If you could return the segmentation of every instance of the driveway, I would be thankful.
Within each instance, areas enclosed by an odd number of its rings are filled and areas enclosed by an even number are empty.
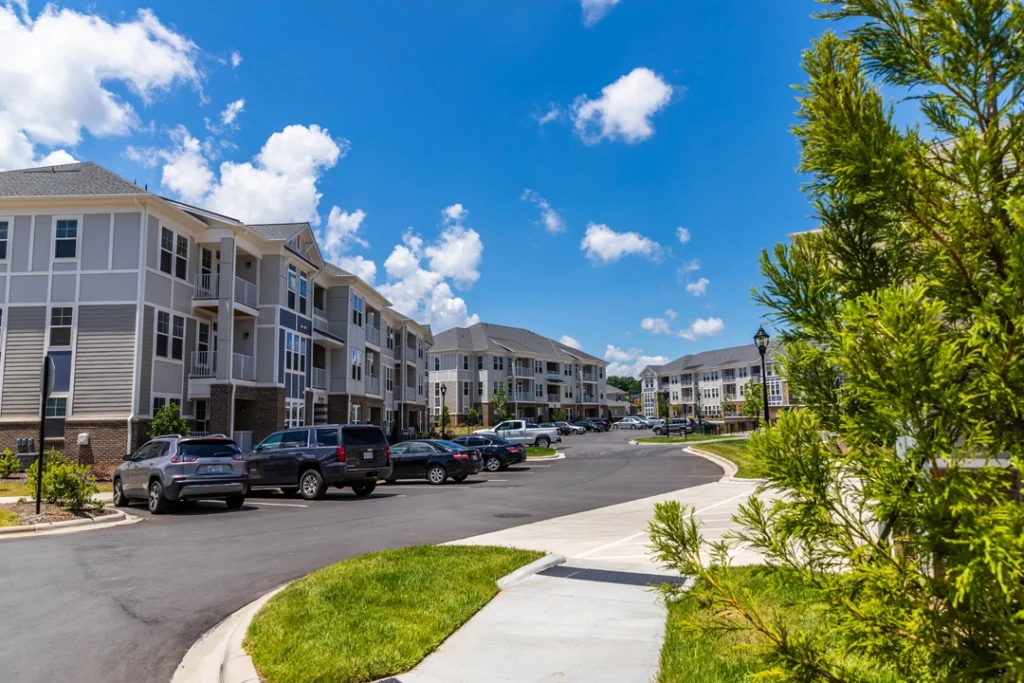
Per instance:
[[[415,481],[379,487],[374,495],[360,500],[347,491],[333,491],[325,501],[307,502],[270,494],[250,498],[242,509],[229,512],[221,503],[206,503],[162,517],[150,517],[141,506],[129,511],[145,518],[142,523],[98,531],[0,542],[0,679],[11,682],[34,681],[117,682],[168,681],[184,653],[200,635],[234,611],[278,585],[339,560],[380,549],[449,541],[715,481],[723,474],[715,464],[663,447],[636,447],[625,444],[636,432],[568,436],[562,447],[567,459],[534,463],[438,487]]]

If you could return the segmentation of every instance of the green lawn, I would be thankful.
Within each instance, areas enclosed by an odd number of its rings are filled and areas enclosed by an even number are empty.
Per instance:
[[[34,490],[30,489],[28,485],[21,480],[15,481],[0,480],[0,497],[19,497],[34,498]],[[112,483],[98,483],[97,486],[100,492],[112,492]]]
[[[726,630],[703,632],[689,627],[694,621],[714,616],[702,612],[700,593],[703,586],[699,584],[679,599],[669,603],[665,639],[661,653],[661,669],[657,683],[744,683],[762,679],[755,676],[770,669],[760,650],[764,643],[763,637],[752,629]],[[763,615],[778,614],[785,617],[786,623],[803,633],[812,634],[822,629],[824,619],[822,604],[816,601],[814,591],[757,571],[755,567],[740,567],[729,570],[758,601]],[[884,672],[863,668],[852,658],[845,661],[860,675],[856,680],[878,683],[897,683],[898,679]],[[743,627],[747,622],[736,616],[736,626]],[[765,680],[775,680],[770,674]]]
[[[729,435],[718,435],[720,436],[708,435],[690,434],[685,439],[680,436],[659,436],[643,437],[634,439],[640,444],[692,443],[717,440],[736,437]]]
[[[747,450],[747,438],[742,440],[720,441],[716,443],[702,443],[698,446],[700,450],[706,451],[730,460],[738,467],[737,478],[748,478],[757,477],[757,466]]]
[[[262,677],[269,683],[312,681],[320,683],[354,683],[371,681],[409,671],[481,608],[498,592],[495,580],[544,555],[538,552],[486,546],[420,546],[398,550],[384,551],[349,559],[315,572],[287,587],[262,608],[250,626],[244,643]]]
[[[14,526],[18,525],[19,517],[17,514],[4,510],[0,509],[0,527]]]
[[[532,446],[526,446],[526,452],[528,457],[542,457],[555,455],[557,451],[553,448],[544,448]]]

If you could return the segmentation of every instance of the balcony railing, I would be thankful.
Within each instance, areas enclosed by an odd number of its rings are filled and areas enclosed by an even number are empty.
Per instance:
[[[217,299],[219,295],[219,274],[215,273],[198,274],[195,281],[193,298],[202,300],[211,299]]]
[[[374,345],[380,348],[381,338],[381,334],[380,329],[371,326],[367,326],[366,331],[366,342]]]
[[[212,351],[194,351],[191,355],[191,363],[190,376],[194,378],[216,377],[216,352]]]
[[[590,372],[583,372],[582,377],[583,381],[594,382],[598,379],[596,373]],[[664,384],[667,385],[667,383]]]
[[[235,281],[234,301],[235,301],[254,308],[258,308],[258,295],[256,285],[236,276]]]
[[[416,388],[406,386],[404,394],[406,402],[414,402],[416,399]]]
[[[330,333],[328,321],[324,318],[314,315],[312,320],[312,324],[314,329],[325,333]]]
[[[534,369],[531,365],[530,367],[517,365],[515,368],[515,375],[519,377],[534,377]]]
[[[582,399],[582,403],[598,403],[597,395],[584,395]]]
[[[536,400],[534,395],[529,392],[514,392],[513,396],[515,401],[524,402],[531,402]]]
[[[313,367],[311,371],[311,386],[317,388],[327,388],[328,384],[328,377],[326,369]]]
[[[234,353],[232,355],[232,377],[245,380],[255,380],[255,357]]]
[[[327,321],[327,316],[326,311],[320,308],[314,306],[312,310],[313,310],[313,314],[314,320],[318,318]]]
[[[561,401],[561,397],[558,395],[547,395],[546,397],[546,401],[550,403],[558,403]]]
[[[366,394],[377,396],[380,395],[380,377],[367,376],[365,388]]]
[[[557,370],[547,370],[546,375],[548,378],[555,379],[559,379],[562,377],[562,373]]]

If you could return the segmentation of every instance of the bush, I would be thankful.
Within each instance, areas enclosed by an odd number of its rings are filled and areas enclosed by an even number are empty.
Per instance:
[[[90,465],[90,474],[95,478],[97,482],[112,482],[113,473],[117,468],[120,463],[98,462]]]
[[[0,456],[0,478],[7,478],[12,474],[20,471],[21,467],[20,461],[14,453],[9,449],[4,449]]]
[[[168,403],[155,414],[150,424],[150,439],[155,438],[159,436],[171,434],[178,434],[182,436],[190,436],[190,428],[187,421],[180,416],[179,405],[172,403]]]
[[[98,491],[95,479],[90,472],[89,466],[73,463],[55,450],[51,450],[46,455],[43,462],[42,485],[42,501],[67,508],[72,511],[78,511],[89,505],[93,497]],[[39,469],[38,459],[27,468],[29,486],[34,497]]]

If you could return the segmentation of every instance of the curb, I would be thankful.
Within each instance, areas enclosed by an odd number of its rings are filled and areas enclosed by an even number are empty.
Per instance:
[[[565,558],[556,554],[549,554],[501,578],[496,582],[499,589],[503,590],[516,584],[537,573],[566,562]]]
[[[734,479],[735,475],[738,471],[738,467],[734,463],[727,459],[714,454],[699,450],[691,446],[682,449],[683,451],[706,459],[720,466],[724,471],[724,476],[718,481],[730,481]]]
[[[565,454],[561,451],[556,451],[555,455],[543,456],[527,457],[527,460],[519,464],[524,464],[528,463],[532,461],[555,460],[565,459]]]
[[[0,528],[0,538],[5,536],[18,537],[31,535],[56,530],[60,530],[74,527],[87,526],[91,529],[115,525],[126,520],[128,515],[124,512],[119,510],[112,514],[96,519],[89,518],[31,525],[24,525]]]

